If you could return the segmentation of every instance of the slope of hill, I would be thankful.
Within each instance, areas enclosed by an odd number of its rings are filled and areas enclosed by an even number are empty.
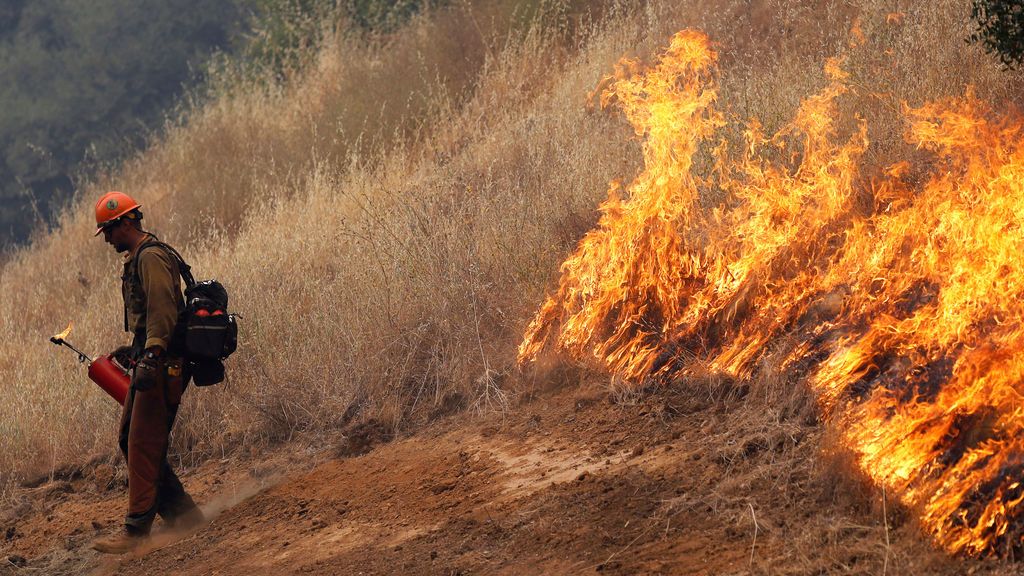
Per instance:
[[[3,552],[20,567],[0,567],[0,574],[249,574],[701,574],[1014,574],[1015,566],[989,562],[952,560],[923,541],[908,513],[844,474],[844,465],[833,459],[819,460],[825,441],[806,399],[780,397],[781,388],[743,390],[731,382],[709,380],[690,390],[672,389],[638,395],[624,404],[594,382],[570,390],[539,392],[504,415],[447,418],[410,436],[389,441],[380,427],[359,426],[299,451],[290,449],[243,460],[212,460],[186,473],[211,521],[191,535],[158,531],[150,546],[126,557],[103,556],[88,549],[89,541],[119,522],[123,484],[104,466],[67,470],[61,478],[35,487],[16,515],[0,519],[6,538]]]

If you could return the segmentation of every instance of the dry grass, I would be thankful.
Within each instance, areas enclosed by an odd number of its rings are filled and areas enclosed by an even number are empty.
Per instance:
[[[89,351],[109,350],[121,343],[118,257],[91,235],[90,205],[99,192],[113,187],[135,194],[146,206],[148,226],[184,251],[201,276],[216,276],[230,288],[234,308],[244,316],[241,347],[228,363],[229,380],[217,388],[189,391],[176,434],[177,448],[195,458],[264,446],[300,433],[330,432],[356,417],[376,417],[397,428],[415,425],[453,406],[503,410],[523,378],[513,360],[522,329],[556,274],[559,263],[596,219],[595,207],[612,179],[628,180],[639,170],[639,148],[625,122],[614,113],[588,111],[584,98],[624,53],[647,58],[681,27],[699,27],[721,44],[723,103],[740,118],[759,117],[769,131],[791,117],[801,99],[823,85],[823,59],[845,53],[856,91],[841,102],[847,118],[859,114],[873,118],[871,161],[879,168],[902,146],[899,101],[915,102],[960,93],[971,82],[979,95],[1004,106],[1019,95],[1021,75],[1001,73],[996,62],[966,44],[968,3],[947,0],[908,7],[898,25],[886,21],[898,2],[741,1],[620,3],[602,7],[602,24],[590,26],[583,14],[599,2],[545,8],[561,17],[527,21],[518,2],[494,0],[442,11],[415,21],[393,38],[336,37],[323,48],[309,74],[283,87],[232,86],[194,110],[147,152],[86,189],[53,233],[39,237],[0,268],[0,371],[6,383],[0,391],[0,475],[9,478],[112,452],[117,412],[68,354],[46,343],[46,338],[74,319],[73,341]],[[808,449],[782,450],[812,404],[768,366],[748,391],[764,397],[745,421],[740,444],[781,449],[779,460],[763,471],[784,491],[803,482],[777,473],[812,455]],[[859,17],[866,41],[851,48],[849,30]]]
[[[522,211],[547,211],[523,193],[539,180],[556,189],[559,176],[541,174],[543,166],[594,159],[566,153],[574,119],[549,110],[542,129],[566,133],[537,144],[538,126],[522,123],[522,110],[553,82],[548,66],[563,66],[585,32],[585,7],[543,7],[544,19],[527,19],[522,3],[495,1],[453,8],[415,22],[394,38],[334,38],[319,55],[311,73],[285,88],[233,88],[194,112],[187,124],[170,130],[166,140],[83,193],[83,200],[64,217],[60,229],[11,257],[0,283],[11,295],[0,308],[4,330],[10,335],[0,369],[14,383],[0,409],[5,445],[0,461],[2,471],[52,470],[58,463],[110,450],[116,413],[65,353],[45,344],[45,339],[72,318],[77,327],[72,340],[87,350],[107,350],[123,340],[118,327],[117,259],[102,242],[92,241],[88,213],[95,191],[112,187],[129,191],[144,202],[150,228],[183,249],[201,275],[213,271],[230,288],[235,308],[243,314],[243,347],[230,362],[228,383],[218,388],[191,393],[176,440],[199,454],[263,445],[301,431],[331,429],[356,412],[375,415],[397,426],[411,413],[427,413],[458,395],[484,408],[508,401],[501,387],[511,365],[494,351],[514,340],[506,313],[495,305],[519,281],[541,286],[535,271],[552,266],[573,240],[573,231],[561,230],[562,243],[537,250],[546,266],[506,261],[508,257],[533,258],[507,249],[533,231],[527,251],[542,242],[543,222],[532,222],[528,212],[502,223],[503,202],[516,197]],[[580,197],[583,188],[598,192],[617,165],[567,189]],[[588,200],[551,198],[564,205],[549,212],[554,218],[585,211]],[[563,96],[579,103],[591,77]],[[517,173],[530,161],[535,175]]]

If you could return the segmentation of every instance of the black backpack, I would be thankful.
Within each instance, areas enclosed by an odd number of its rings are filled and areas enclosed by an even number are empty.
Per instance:
[[[136,253],[133,268],[138,276],[138,259],[144,249],[151,246],[159,246],[175,258],[179,266],[179,273],[186,286],[184,292],[185,307],[179,316],[174,337],[183,352],[196,386],[208,386],[224,380],[224,367],[221,361],[236,351],[238,330],[236,315],[228,312],[228,294],[222,284],[215,280],[195,281],[190,266],[174,248],[159,240],[145,242]]]

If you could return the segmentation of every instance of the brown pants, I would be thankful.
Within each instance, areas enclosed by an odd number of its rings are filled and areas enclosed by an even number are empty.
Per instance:
[[[156,514],[172,525],[177,518],[195,508],[195,504],[168,463],[166,458],[170,435],[183,392],[188,383],[189,375],[183,371],[181,359],[167,358],[161,361],[158,380],[152,388],[142,391],[131,388],[123,409],[120,428],[119,446],[127,459],[129,491],[128,511],[125,522],[127,530],[138,533],[148,533]]]

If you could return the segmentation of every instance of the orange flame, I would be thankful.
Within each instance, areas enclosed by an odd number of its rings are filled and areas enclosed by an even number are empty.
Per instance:
[[[747,126],[740,152],[719,143],[697,170],[698,155],[727,123],[716,109],[716,56],[703,34],[684,30],[647,71],[634,62],[621,63],[601,96],[602,104],[618,104],[643,140],[645,170],[622,192],[613,186],[599,222],[563,265],[558,291],[548,298],[528,328],[518,354],[525,363],[550,345],[578,361],[593,363],[630,381],[673,377],[697,351],[716,368],[745,378],[754,374],[767,345],[782,335],[799,341],[784,365],[815,389],[823,411],[840,423],[844,440],[868,475],[920,512],[923,526],[949,551],[975,555],[1004,554],[1023,547],[1024,428],[1024,324],[1024,119],[997,115],[972,95],[905,110],[909,141],[931,156],[926,162],[901,161],[880,172],[873,183],[864,186],[860,160],[869,145],[864,121],[847,141],[836,143],[836,100],[848,90],[840,61],[830,60],[825,68],[830,83],[819,93],[804,100],[793,122],[769,138],[755,121]],[[726,198],[716,206],[705,199],[716,193]]]
[[[66,339],[69,335],[73,327],[73,323],[69,322],[68,326],[64,331],[54,335],[52,338],[58,341],[62,341]]]
[[[859,46],[865,44],[866,38],[862,28],[861,22],[859,18],[856,18],[852,26],[850,32],[850,46],[853,47]]]

